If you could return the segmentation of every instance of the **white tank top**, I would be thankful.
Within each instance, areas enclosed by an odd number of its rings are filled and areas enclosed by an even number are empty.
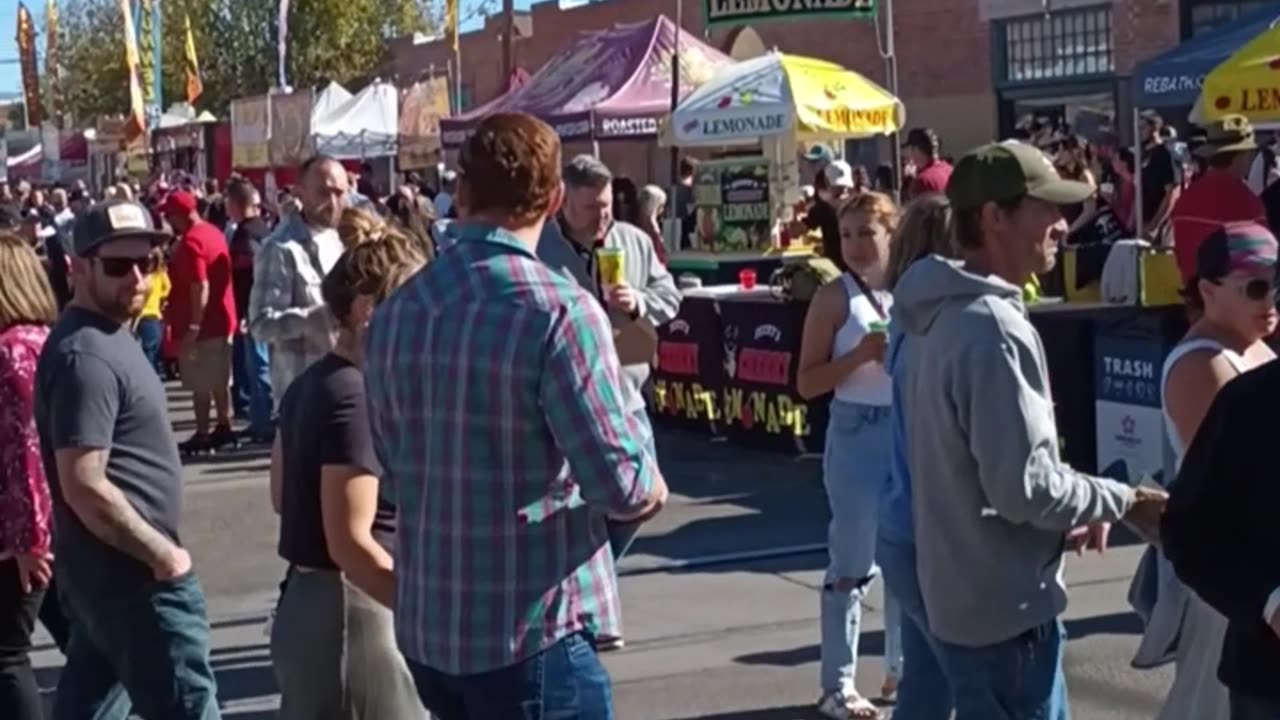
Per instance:
[[[888,320],[879,315],[874,306],[847,272],[839,277],[848,297],[848,311],[846,320],[837,332],[833,342],[832,357],[838,357],[853,350],[868,332],[872,323]],[[842,380],[834,391],[835,399],[845,402],[888,407],[892,401],[891,381],[883,363],[871,362],[860,366]],[[873,291],[885,313],[891,311],[892,297],[889,292]]]
[[[1172,368],[1190,352],[1205,350],[1221,353],[1237,374],[1243,374],[1248,369],[1242,356],[1213,339],[1207,338],[1195,338],[1181,342],[1171,350],[1163,365],[1161,383],[1161,404],[1165,430],[1169,443],[1174,455],[1171,468],[1166,462],[1166,484],[1173,476],[1170,471],[1175,475],[1185,451],[1175,425],[1168,412],[1167,391],[1167,381]]]

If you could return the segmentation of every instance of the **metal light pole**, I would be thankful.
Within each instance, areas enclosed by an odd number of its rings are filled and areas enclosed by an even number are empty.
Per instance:
[[[504,24],[502,50],[502,65],[504,74],[503,85],[503,93],[509,88],[511,78],[514,71],[514,45],[515,23],[515,7],[514,0],[503,0],[503,16]]]
[[[886,58],[886,73],[890,91],[896,101],[900,98],[896,52],[893,0],[881,0],[884,11],[886,30],[885,52]],[[902,160],[901,145],[899,133],[895,132],[889,136],[892,144],[891,154],[893,162],[894,189],[902,200]]]

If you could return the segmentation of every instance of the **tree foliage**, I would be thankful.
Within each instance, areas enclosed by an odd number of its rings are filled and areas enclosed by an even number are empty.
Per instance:
[[[277,79],[277,3],[269,0],[159,0],[163,14],[162,29],[164,105],[184,100],[183,15],[189,13],[205,91],[196,106],[224,116],[232,99],[267,92]],[[388,38],[429,30],[437,26],[442,0],[292,0],[290,6],[287,63],[287,81],[294,87],[314,86],[324,80],[347,82],[370,75],[383,63]],[[118,0],[64,0],[60,5],[59,40],[63,81],[68,103],[77,124],[87,124],[100,115],[125,113],[128,108],[128,88],[123,45],[123,25]]]

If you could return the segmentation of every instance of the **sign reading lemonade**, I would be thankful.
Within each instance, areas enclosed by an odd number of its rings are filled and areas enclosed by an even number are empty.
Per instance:
[[[867,16],[875,12],[874,0],[703,0],[707,25],[752,23],[775,20],[804,19],[828,19],[834,16],[854,17]]]

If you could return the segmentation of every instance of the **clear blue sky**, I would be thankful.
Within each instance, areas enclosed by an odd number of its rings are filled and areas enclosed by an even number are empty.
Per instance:
[[[0,61],[17,60],[16,34],[16,19],[19,0],[0,0]],[[21,92],[21,79],[18,65],[0,62],[0,96]],[[28,8],[35,17],[37,27],[43,26],[44,0],[25,0]],[[471,15],[470,10],[481,4],[483,0],[462,0],[464,17]],[[554,2],[557,0],[516,0],[517,9],[525,9],[535,2],[550,1]],[[560,0],[560,5],[566,7],[578,4],[584,4],[587,0]],[[490,5],[500,9],[500,0],[493,0]],[[264,2],[269,0],[254,0]],[[472,25],[479,24],[473,21]]]

